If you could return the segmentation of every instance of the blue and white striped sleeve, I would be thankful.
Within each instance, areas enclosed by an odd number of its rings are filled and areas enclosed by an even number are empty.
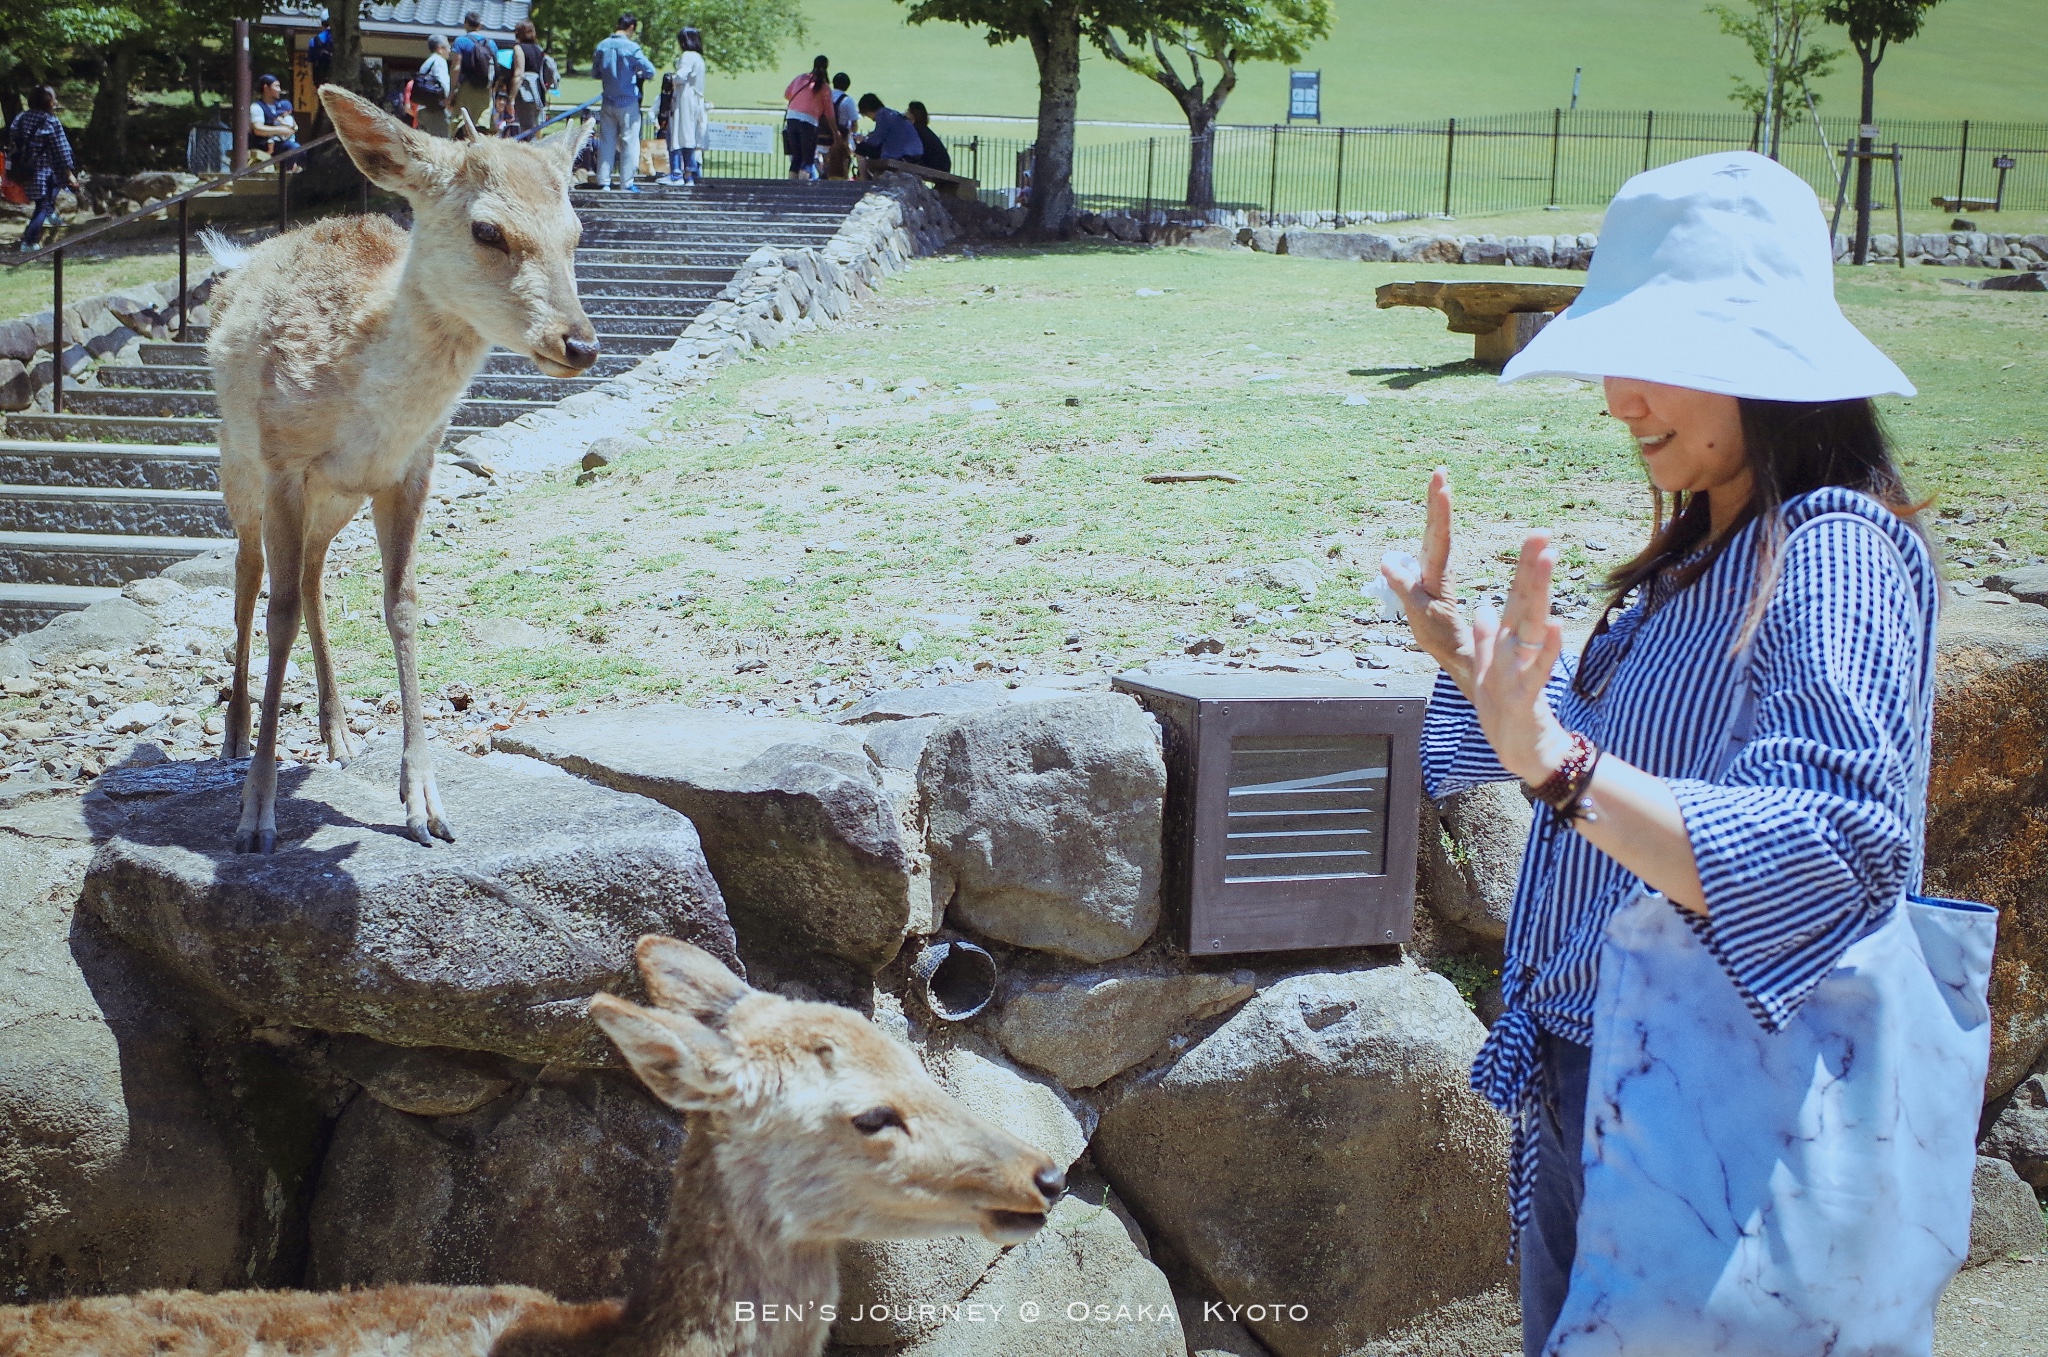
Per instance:
[[[1709,907],[1700,934],[1767,1030],[1780,1029],[1858,935],[1908,888],[1914,862],[1915,752],[1922,734],[1921,662],[1929,631],[1895,548],[1874,524],[1830,516],[1794,532],[1785,543],[1779,587],[1756,637],[1752,676],[1758,702],[1753,735],[1717,782],[1672,779]]]
[[[1503,767],[1480,727],[1476,710],[1447,674],[1439,671],[1427,708],[1419,747],[1425,791],[1434,800],[1489,783],[1514,780],[1514,775]],[[1544,692],[1554,711],[1560,707],[1568,692],[1577,657],[1565,655],[1555,665]]]

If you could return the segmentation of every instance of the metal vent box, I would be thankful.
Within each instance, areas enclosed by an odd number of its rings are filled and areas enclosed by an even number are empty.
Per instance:
[[[1420,796],[1419,738],[1431,680],[1426,676],[1388,674],[1371,684],[1329,676],[1265,673],[1160,676],[1133,673],[1116,678],[1115,687],[1136,697],[1162,724],[1167,779],[1162,890],[1181,945],[1194,956],[1396,943],[1411,938]]]

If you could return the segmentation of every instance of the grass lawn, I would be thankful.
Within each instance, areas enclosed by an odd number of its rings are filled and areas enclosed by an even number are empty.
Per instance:
[[[648,433],[658,442],[580,486],[566,473],[494,498],[458,499],[434,516],[423,560],[426,680],[573,699],[620,691],[700,700],[725,692],[796,707],[815,684],[829,706],[910,670],[1092,673],[1182,651],[1188,640],[1215,634],[1228,649],[1307,653],[1337,644],[1407,663],[1399,630],[1381,625],[1361,593],[1382,550],[1415,544],[1428,468],[1449,465],[1462,500],[1464,580],[1478,594],[1505,582],[1502,558],[1530,524],[1557,529],[1575,609],[1646,530],[1647,495],[1632,447],[1589,385],[1561,380],[1498,386],[1434,311],[1374,309],[1373,288],[1415,269],[1188,250],[1068,247],[927,260],[897,278],[860,322],[725,369]],[[1852,315],[1922,386],[1918,400],[1885,402],[1916,489],[1939,496],[1939,529],[1960,577],[2048,554],[2047,298],[1959,289],[1952,269],[1843,271],[1839,287]],[[349,690],[374,697],[395,686],[376,602],[374,546],[337,551],[338,634]],[[1257,566],[1311,557],[1333,575],[1311,603],[1262,583]],[[481,649],[475,622],[519,617],[547,633],[540,649]],[[1241,483],[1147,484],[1147,472],[1229,470]]]
[[[64,284],[67,303],[91,296],[177,276],[176,242],[164,244],[153,242],[129,252],[97,258],[66,257]],[[52,297],[52,267],[46,260],[0,270],[0,318],[9,318],[50,308]],[[17,222],[7,240],[17,238],[20,230]]]

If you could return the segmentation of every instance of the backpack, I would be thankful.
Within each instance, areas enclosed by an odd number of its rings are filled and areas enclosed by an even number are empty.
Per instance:
[[[559,69],[552,55],[544,52],[542,61],[541,74],[542,86],[544,90],[552,90],[559,86],[560,80]]]
[[[460,53],[460,79],[466,85],[487,86],[495,82],[497,71],[497,47],[493,40],[476,35]]]

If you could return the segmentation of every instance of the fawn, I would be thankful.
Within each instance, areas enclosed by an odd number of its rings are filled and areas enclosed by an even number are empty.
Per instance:
[[[279,1352],[363,1357],[818,1357],[838,1299],[835,1247],[842,1240],[980,1234],[1001,1244],[1021,1241],[1037,1230],[1066,1185],[1063,1172],[1048,1156],[960,1107],[931,1080],[911,1054],[853,1011],[754,991],[701,949],[672,938],[641,938],[635,956],[652,1008],[599,993],[589,1010],[654,1096],[685,1113],[687,1128],[657,1262],[637,1293],[626,1300],[566,1305],[530,1288],[403,1286],[345,1292],[164,1292],[0,1309],[0,1357],[250,1357]]]
[[[525,355],[549,376],[574,376],[599,357],[595,331],[578,298],[573,262],[581,227],[569,204],[570,169],[584,134],[559,135],[540,147],[479,137],[465,120],[458,141],[440,140],[408,128],[359,97],[327,84],[319,94],[350,157],[371,181],[408,199],[415,214],[410,234],[379,215],[330,220],[276,237],[245,253],[210,237],[209,248],[227,272],[215,289],[207,348],[219,399],[220,482],[237,539],[235,672],[223,747],[229,759],[249,754],[248,674],[255,603],[267,563],[271,584],[262,715],[234,841],[235,852],[275,850],[276,738],[284,671],[304,613],[318,687],[319,720],[329,759],[353,753],[328,644],[321,579],[329,542],[366,502],[371,504],[382,560],[384,614],[397,661],[403,730],[400,788],[410,834],[423,845],[454,836],[441,807],[428,754],[417,679],[415,547],[437,449],[459,398],[494,344]]]

